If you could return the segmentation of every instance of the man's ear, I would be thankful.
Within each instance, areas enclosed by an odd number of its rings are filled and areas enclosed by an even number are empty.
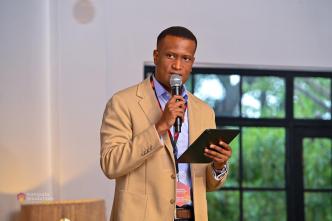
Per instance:
[[[157,65],[158,61],[157,63],[158,59],[158,55],[159,55],[157,50],[156,48],[153,52],[153,53],[154,64]]]

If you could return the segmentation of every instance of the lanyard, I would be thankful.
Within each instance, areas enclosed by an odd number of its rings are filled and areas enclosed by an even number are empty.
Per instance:
[[[176,162],[178,150],[176,145],[179,136],[179,132],[174,132],[174,138],[172,135],[170,129],[167,130],[173,149],[173,153],[175,161],[176,167],[176,173],[178,174],[179,172],[178,163]],[[150,78],[150,81],[152,88],[153,89],[157,100],[161,111],[163,112],[160,102],[157,95],[153,80],[152,75]],[[185,104],[185,112],[187,108],[187,104]]]

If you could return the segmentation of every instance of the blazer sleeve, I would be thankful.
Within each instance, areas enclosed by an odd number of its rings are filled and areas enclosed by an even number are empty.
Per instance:
[[[215,179],[212,166],[212,162],[211,164],[208,164],[206,170],[206,179],[207,191],[213,191],[218,189],[222,187],[227,177],[228,173],[228,172],[223,176],[221,180],[219,180]],[[216,128],[215,118],[215,114],[213,110],[211,110],[212,113],[210,114],[211,118],[210,120],[212,127],[210,128]]]
[[[132,171],[144,163],[144,161],[152,155],[156,151],[164,147],[160,140],[154,125],[150,125],[144,130],[138,134],[133,135],[132,126],[132,112],[128,106],[128,102],[119,95],[115,94],[107,104],[104,114],[100,133],[101,143],[100,163],[103,171],[106,176],[112,179],[125,175]]]

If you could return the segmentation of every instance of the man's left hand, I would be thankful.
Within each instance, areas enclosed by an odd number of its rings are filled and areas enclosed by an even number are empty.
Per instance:
[[[215,169],[222,169],[232,155],[232,150],[230,146],[226,143],[222,141],[219,141],[219,145],[212,144],[204,150],[204,155],[212,159],[213,159],[213,165]]]

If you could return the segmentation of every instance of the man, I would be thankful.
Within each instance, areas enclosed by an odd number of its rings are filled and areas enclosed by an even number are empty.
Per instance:
[[[174,159],[180,156],[197,137],[207,128],[215,128],[215,116],[213,110],[206,104],[190,93],[183,86],[181,95],[171,96],[170,77],[174,74],[180,75],[184,84],[190,75],[195,58],[197,43],[196,37],[187,28],[176,26],[164,30],[159,35],[157,41],[157,47],[153,52],[155,68],[155,74],[136,85],[115,94],[106,106],[101,129],[101,167],[106,176],[116,180],[115,193],[111,217],[111,221],[159,221],[186,220],[207,221],[207,214],[206,191],[211,191],[221,187],[227,177],[227,162],[232,152],[230,146],[220,141],[219,145],[211,145],[210,150],[206,148],[204,154],[214,161],[210,164],[177,164]],[[173,127],[176,117],[180,117],[183,121],[181,133],[175,133]]]

